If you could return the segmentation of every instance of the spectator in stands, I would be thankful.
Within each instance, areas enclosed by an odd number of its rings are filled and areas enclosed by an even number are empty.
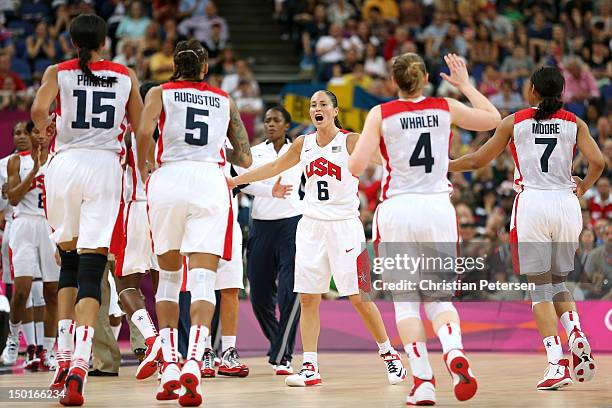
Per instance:
[[[155,21],[151,21],[147,27],[145,34],[143,38],[142,43],[140,50],[145,58],[151,57],[155,53],[161,49],[162,45],[162,40],[160,34],[160,29],[159,24]]]
[[[374,77],[384,78],[387,77],[387,69],[385,60],[382,56],[378,54],[378,51],[375,45],[369,42],[366,47],[364,67],[366,73],[371,76]]]
[[[424,17],[423,9],[419,2],[412,0],[401,0],[399,7],[400,16],[399,18],[399,22],[402,26],[406,27],[409,31],[413,35],[420,31],[423,23]]]
[[[444,16],[441,13],[437,12],[433,14],[433,19],[430,25],[425,28],[421,35],[421,39],[424,43],[426,56],[428,57],[432,55],[433,46],[436,41],[442,41],[448,30],[449,25],[446,21]]]
[[[180,0],[152,0],[152,8],[153,18],[157,21],[163,24],[167,19],[174,19],[178,14],[179,10],[179,6]]]
[[[163,24],[163,38],[164,40],[168,39],[172,40],[175,44],[181,41],[186,39],[186,37],[182,35],[178,32],[176,20],[172,19],[167,19]]]
[[[184,20],[178,25],[178,32],[187,37],[192,37],[203,43],[209,41],[212,35],[212,28],[213,24],[217,24],[221,26],[221,32],[220,37],[226,42],[229,38],[229,32],[226,20],[218,15],[217,7],[212,1],[208,1],[205,7],[205,15],[194,15]]]
[[[501,87],[502,81],[502,77],[500,73],[495,68],[494,64],[490,64],[486,66],[486,67],[482,76],[482,80],[480,84],[479,89],[485,96],[490,97],[498,92]]]
[[[548,22],[544,13],[542,10],[538,9],[534,15],[532,24],[529,25],[528,34],[529,38],[544,41],[550,41],[552,38],[552,25]]]
[[[208,62],[210,67],[213,68],[219,63],[222,50],[227,46],[227,41],[221,37],[221,25],[217,23],[213,23],[211,32],[211,36],[203,45],[206,49],[208,53]]]
[[[612,299],[612,262],[608,262],[612,257],[612,222],[608,221],[605,226],[604,241],[604,245],[594,249],[588,256],[585,267],[585,271],[589,279],[590,283],[585,289],[585,299],[603,299],[608,300]]]
[[[0,89],[4,90],[10,87],[5,85],[5,82],[11,83],[10,90],[15,91],[24,91],[26,88],[24,81],[21,79],[17,73],[11,71],[11,56],[6,54],[0,54]]]
[[[500,70],[505,78],[513,80],[528,78],[534,68],[533,60],[526,53],[524,46],[517,45],[512,51],[512,55],[505,58],[501,66]]]
[[[346,0],[332,0],[330,4],[327,9],[327,14],[330,18],[330,23],[336,24],[343,25],[350,19],[356,16],[356,11],[353,6]]]
[[[380,41],[375,36],[371,35],[370,30],[368,24],[362,21],[358,23],[356,32],[349,38],[350,46],[355,48],[361,57],[363,57],[365,52],[368,45],[372,45],[377,49],[380,45]]]
[[[492,37],[496,42],[501,43],[511,39],[514,32],[514,29],[511,22],[506,16],[498,14],[494,3],[490,2],[485,6],[481,22],[492,32]]]
[[[134,69],[137,73],[141,73],[142,59],[142,54],[139,50],[138,45],[134,42],[127,40],[122,42],[120,52],[118,52],[113,61]]]
[[[342,62],[344,58],[343,49],[342,27],[336,24],[332,24],[329,30],[329,34],[321,37],[317,42],[315,48],[319,63],[317,77],[319,81],[326,82],[331,76],[331,65]]]
[[[477,30],[476,37],[470,46],[470,62],[474,64],[475,68],[480,70],[485,66],[489,64],[496,64],[499,56],[499,51],[497,43],[493,40],[490,32],[485,25],[480,25]],[[477,73],[473,74],[478,77]]]
[[[150,79],[156,82],[164,82],[170,79],[174,71],[174,57],[173,59],[174,43],[170,40],[166,40],[163,44],[161,50],[152,55],[149,61],[149,65]]]
[[[402,54],[402,50],[403,46],[407,43],[412,43],[407,30],[401,26],[396,27],[393,35],[386,40],[384,47],[384,59],[389,60],[396,56]]]
[[[257,82],[254,78],[253,74],[245,60],[237,60],[235,66],[235,72],[225,75],[221,87],[224,91],[231,95],[233,95],[238,89],[240,81],[244,80],[251,82],[252,88],[256,95],[260,94],[259,86]]]
[[[490,100],[493,105],[500,110],[502,117],[506,116],[525,106],[525,103],[520,94],[513,89],[513,82],[507,79],[502,82],[501,89],[496,93],[490,97]]]
[[[563,96],[564,102],[570,102],[583,103],[592,98],[596,98],[600,96],[600,92],[593,75],[588,67],[584,65],[578,57],[569,57],[562,68],[562,70],[565,80],[565,86]]]
[[[15,52],[15,48],[12,40],[12,36],[11,32],[4,27],[4,22],[0,20],[0,53],[10,55],[12,56]]]
[[[241,79],[239,83],[238,88],[233,94],[236,105],[240,113],[244,113],[258,117],[262,115],[264,106],[262,100],[258,95],[258,93],[253,86],[252,81],[244,79]]]
[[[373,80],[365,71],[364,66],[362,62],[357,62],[354,67],[350,73],[344,75],[347,84],[360,87],[367,91],[371,87]]]
[[[379,7],[374,6],[369,8],[369,12],[368,15],[363,15],[368,24],[370,28],[371,34],[377,38],[382,42],[386,41],[388,34],[389,28],[381,11]]]
[[[441,39],[435,40],[432,49],[432,57],[441,59],[443,55],[446,55],[450,53],[454,53],[466,58],[468,51],[468,44],[461,34],[459,27],[455,24],[449,24],[448,30],[445,36]]]
[[[391,22],[397,22],[399,17],[399,10],[398,5],[396,0],[366,0],[364,5],[362,9],[362,14],[365,19],[368,19],[372,10],[378,10],[381,14],[384,19]]]
[[[595,223],[601,219],[612,219],[612,200],[610,196],[610,183],[608,177],[601,177],[596,184],[596,195],[588,201],[588,208],[591,214],[592,222]]]
[[[65,3],[61,3],[54,7],[55,18],[55,22],[49,29],[50,34],[53,38],[57,38],[63,32],[67,31],[70,21],[70,16],[68,11],[68,7]]]
[[[54,61],[56,52],[54,40],[50,36],[47,22],[41,21],[36,26],[34,34],[26,38],[26,47],[28,59],[34,71],[36,61],[43,60],[49,60],[49,62]]]
[[[181,20],[189,17],[195,15],[205,15],[206,13],[205,9],[207,4],[208,0],[180,0],[179,11],[178,18]]]
[[[589,68],[590,67],[599,87],[609,84],[612,77],[612,60],[610,57],[610,46],[602,41],[594,43],[587,59]],[[584,50],[588,50],[586,46]]]
[[[128,14],[123,17],[120,22],[116,32],[116,37],[123,39],[142,40],[151,21],[144,13],[143,2],[136,0],[129,4]]]

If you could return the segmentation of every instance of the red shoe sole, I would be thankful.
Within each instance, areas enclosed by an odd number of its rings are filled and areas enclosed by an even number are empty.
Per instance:
[[[175,400],[179,398],[179,395],[175,391],[181,388],[181,383],[177,380],[172,380],[174,381],[169,381],[164,384],[163,388],[163,392],[157,392],[156,399],[161,401],[168,400]]]
[[[292,375],[293,373],[294,372],[290,372],[285,370],[280,370],[275,372],[277,376],[278,375]]]
[[[305,381],[305,386],[312,386],[317,385],[322,383],[322,380],[320,379],[317,379],[313,380]]]
[[[460,381],[454,388],[454,392],[457,400],[464,401],[471,399],[476,394],[477,388],[477,380],[469,374],[469,364],[466,358],[458,355],[458,357],[454,358],[449,365],[450,371],[460,377]]]
[[[83,382],[82,378],[75,375],[70,375],[66,380],[66,391],[65,396],[60,399],[60,404],[67,406],[81,406],[84,402],[84,398],[82,393],[83,389]]]
[[[423,401],[418,401],[418,402],[414,404],[410,403],[406,403],[406,405],[411,406],[431,406],[435,405],[435,401],[427,400],[421,400]]]
[[[223,367],[219,367],[218,372],[219,375],[229,376],[236,377],[245,377],[249,375],[249,369],[248,367],[236,369],[224,369]]]
[[[202,395],[199,393],[198,388],[199,379],[191,373],[183,373],[180,378],[180,383],[185,389],[185,393],[179,397],[179,404],[182,406],[198,406],[202,404]]]
[[[62,391],[64,389],[66,377],[70,369],[66,368],[61,370],[58,375],[55,382],[50,385],[49,389],[52,390]],[[60,370],[59,367],[58,370]]]
[[[202,378],[214,378],[216,375],[216,373],[214,369],[205,369],[203,370],[202,371]]]
[[[147,379],[148,378],[157,372],[158,366],[156,361],[152,361],[143,365],[141,369],[136,371],[136,379],[141,380]]]

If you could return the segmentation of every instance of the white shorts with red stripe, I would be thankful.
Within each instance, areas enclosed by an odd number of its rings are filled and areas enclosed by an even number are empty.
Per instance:
[[[57,282],[59,279],[59,273],[60,269],[55,258],[55,253],[56,247],[49,237],[51,232],[47,220],[42,216],[21,215],[12,222],[10,234],[10,262],[12,263],[13,277],[42,277],[43,282]]]
[[[571,190],[540,190],[526,188],[516,196],[512,212],[510,238],[512,244],[514,269],[522,274],[539,274],[550,271],[554,274],[559,274],[563,275],[574,270],[574,258],[578,245],[578,241],[582,228],[581,208],[578,199]]]
[[[232,248],[232,259],[228,261],[222,259],[219,261],[215,283],[215,290],[229,289],[234,288],[244,289],[244,284],[243,280],[244,270],[242,251],[243,251],[242,238],[242,232],[239,224],[236,219],[233,223],[233,234],[232,239],[233,243]]]
[[[233,217],[230,197],[231,193],[222,170],[216,163],[182,161],[165,163],[151,175],[147,183],[147,194],[148,212],[155,253],[160,255],[172,250],[179,250],[184,256],[193,253],[207,253],[217,255],[227,260],[231,259],[233,227],[232,223]]]
[[[124,227],[124,252],[117,257],[116,272],[117,276],[124,276],[136,273],[145,273],[150,270],[159,270],[157,263],[157,259],[153,251],[151,236],[151,232],[147,215],[147,205],[146,201],[131,201],[126,205]]]
[[[10,232],[12,221],[6,220],[5,226],[2,237],[1,255],[2,259],[2,283],[12,283],[13,281],[11,270],[11,266],[9,252]]]
[[[122,171],[119,154],[110,151],[87,149],[69,149],[59,153],[50,160],[45,177],[46,193],[46,212],[49,223],[53,231],[50,238],[57,243],[69,242],[78,236],[77,249],[109,248],[120,205],[122,190]]]
[[[121,309],[119,302],[119,296],[117,292],[115,281],[113,274],[109,272],[108,275],[108,281],[110,289],[109,314],[108,312],[108,316],[120,317],[126,314]]]
[[[361,252],[365,242],[363,226],[359,218],[335,221],[319,220],[304,216],[299,221],[296,232],[295,275],[294,293],[320,294],[327,293],[330,287],[330,281],[332,276],[340,297],[359,294],[359,274],[360,257],[367,256],[367,252]]]

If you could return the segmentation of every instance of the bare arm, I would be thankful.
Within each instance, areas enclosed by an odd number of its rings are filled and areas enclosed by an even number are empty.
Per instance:
[[[381,134],[380,130],[382,119],[380,106],[376,106],[368,113],[361,136],[359,138],[349,158],[349,170],[353,175],[358,176],[364,172],[369,163],[371,158],[375,155],[379,147]]]
[[[46,132],[46,128],[50,122],[49,109],[56,97],[59,91],[57,79],[57,65],[52,65],[47,68],[44,74],[41,82],[41,86],[38,91],[33,102],[31,110],[31,117],[38,132]]]
[[[590,134],[588,127],[583,120],[577,118],[577,145],[581,153],[588,163],[587,173],[584,179],[578,183],[576,190],[576,194],[580,197],[588,190],[590,189],[600,176],[605,166],[605,162],[602,154],[597,144]]]
[[[156,128],[162,109],[162,88],[158,86],[149,90],[145,98],[145,102],[137,129],[135,133],[138,161],[137,166],[143,180],[147,180],[148,170],[146,164],[147,160],[150,159],[150,152],[152,148],[152,136]]]
[[[452,75],[440,74],[443,78],[458,89],[462,94],[466,96],[473,107],[469,107],[458,101],[452,98],[446,98],[449,106],[451,117],[451,121],[460,127],[468,130],[483,131],[495,128],[501,122],[501,115],[491,102],[471,84],[465,63],[454,54],[450,54],[444,57]]]
[[[242,121],[238,110],[234,101],[230,98],[230,121],[227,135],[233,148],[234,149],[227,149],[227,160],[231,163],[241,167],[248,168],[252,163],[252,156],[247,132]]]
[[[238,185],[247,184],[273,177],[294,166],[300,162],[300,156],[303,144],[304,137],[300,135],[292,144],[288,151],[277,159],[273,161],[237,177],[233,178],[231,181],[230,187],[234,187]]]
[[[461,172],[473,170],[486,166],[491,161],[502,153],[508,144],[512,136],[514,120],[514,115],[510,115],[503,120],[493,136],[481,147],[475,152],[467,154],[455,160],[450,161],[448,170],[451,172]]]
[[[39,169],[39,163],[35,158],[34,162],[34,166],[26,178],[22,180],[19,173],[20,169],[20,156],[17,154],[11,157],[8,162],[7,169],[8,176],[7,191],[8,200],[11,205],[16,206],[28,192],[33,181]]]

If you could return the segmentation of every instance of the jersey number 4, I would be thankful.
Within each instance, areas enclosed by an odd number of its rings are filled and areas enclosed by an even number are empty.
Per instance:
[[[541,169],[543,173],[548,173],[549,169],[549,159],[557,143],[557,138],[549,138],[543,137],[541,138],[535,138],[535,144],[545,144],[546,147],[540,159]]]
[[[115,107],[111,104],[102,104],[103,99],[112,100],[116,100],[116,94],[113,92],[93,91],[92,96],[92,101],[91,105],[87,101],[87,90],[73,90],[73,95],[77,100],[77,105],[76,120],[71,123],[72,129],[90,129],[90,127],[97,129],[110,129],[114,127],[115,121]],[[91,115],[100,115],[105,114],[105,119],[101,121],[101,117],[92,117],[90,124],[86,119],[87,115],[85,110],[89,106],[91,106]]]
[[[186,116],[186,130],[199,130],[199,134],[194,132],[195,133],[185,133],[185,142],[190,145],[203,146],[207,145],[208,141],[208,124],[202,121],[196,121],[196,116],[209,116],[209,110],[198,109],[190,107],[187,107]]]
[[[414,150],[409,160],[409,165],[412,167],[421,166],[425,166],[425,173],[431,173],[434,162],[434,158],[432,155],[431,141],[431,137],[429,132],[420,134],[419,138],[417,142]]]

